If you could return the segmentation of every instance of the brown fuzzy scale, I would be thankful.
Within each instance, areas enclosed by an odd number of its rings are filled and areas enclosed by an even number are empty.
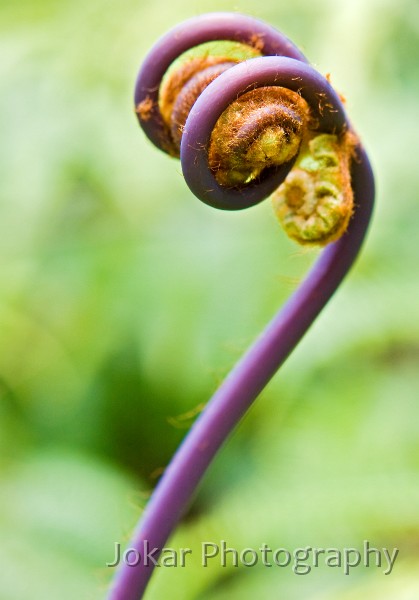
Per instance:
[[[306,131],[310,124],[309,108],[306,102],[299,94],[288,89],[276,86],[256,88],[242,95],[225,110],[218,120],[212,133],[209,151],[209,163],[219,184],[230,187],[243,185],[259,177],[264,169],[279,166],[293,159],[297,154]]]
[[[147,98],[141,102],[136,106],[135,111],[143,121],[148,121],[151,117],[152,110],[153,106],[153,101],[148,95]]]
[[[173,141],[177,148],[180,150],[181,139],[185,124],[190,111],[199,96],[208,85],[221,74],[236,63],[230,61],[207,67],[193,75],[182,88],[179,92],[172,108],[170,119],[170,128]]]
[[[184,87],[188,82],[202,71],[210,67],[224,63],[229,63],[231,66],[239,62],[227,57],[206,55],[206,56],[188,59],[172,71],[162,83],[159,94],[159,106],[162,117],[169,130],[175,129],[175,135],[177,142],[173,141],[173,146],[170,151],[170,154],[179,157],[180,139],[176,132],[179,131],[179,125],[173,125],[172,113],[178,97]],[[199,91],[192,102],[188,97],[188,112],[199,95],[203,90],[215,77],[210,80]],[[179,111],[179,105],[177,110]]]
[[[262,34],[255,33],[251,36],[250,41],[250,45],[256,49],[258,51],[262,53],[264,49],[265,44],[264,39],[264,35]]]

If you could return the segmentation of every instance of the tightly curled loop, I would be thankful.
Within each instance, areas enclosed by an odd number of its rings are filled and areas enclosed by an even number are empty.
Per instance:
[[[240,188],[227,188],[220,185],[208,161],[208,149],[210,145],[212,133],[218,119],[229,105],[248,90],[268,86],[277,86],[297,92],[307,103],[311,110],[312,117],[318,124],[318,131],[340,135],[346,130],[346,117],[339,98],[325,78],[307,64],[285,57],[263,57],[253,59],[236,65],[213,81],[201,94],[192,108],[187,119],[181,145],[181,161],[185,179],[192,192],[203,201],[218,208],[237,210],[251,206],[266,198],[283,182],[293,165],[293,160],[282,164],[260,179]]]
[[[227,107],[217,121],[212,132],[208,153],[208,163],[217,181],[221,186],[228,187],[242,186],[259,178],[265,170],[292,161],[299,151],[309,116],[307,105],[298,94],[281,87],[269,86],[254,89],[245,93]]]
[[[180,156],[184,177],[191,191],[206,204],[225,210],[239,210],[255,205],[275,192],[274,203],[275,212],[288,235],[300,243],[323,245],[340,237],[346,229],[353,211],[353,195],[350,180],[350,172],[356,139],[354,133],[348,134],[349,126],[341,100],[328,81],[307,63],[305,58],[285,36],[261,22],[248,17],[226,13],[214,13],[190,21],[174,29],[158,42],[147,58],[137,80],[135,99],[137,116],[148,137],[159,147],[173,156]],[[263,55],[240,62],[228,56],[192,56],[161,83],[168,68],[178,56],[190,48],[212,40],[234,40]],[[300,159],[320,144],[316,139],[331,147],[338,162],[334,169],[320,161],[314,169],[304,169]],[[297,179],[299,183],[299,198],[296,205]]]
[[[286,56],[302,61],[306,60],[304,56],[299,50],[286,36],[267,24],[251,17],[234,13],[225,13],[221,12],[207,14],[190,19],[175,27],[160,39],[153,47],[144,61],[137,78],[134,95],[134,101],[139,122],[145,133],[156,146],[170,154],[176,154],[171,136],[160,109],[159,102],[159,91],[164,75],[171,64],[183,53],[206,42],[228,40],[244,44],[254,49],[263,55],[275,55]]]

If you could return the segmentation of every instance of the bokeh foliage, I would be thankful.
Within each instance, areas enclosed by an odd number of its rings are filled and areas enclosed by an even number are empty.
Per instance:
[[[401,549],[392,574],[387,577],[375,569],[355,569],[350,577],[326,568],[298,578],[288,569],[203,569],[197,564],[186,569],[160,569],[146,597],[150,600],[249,600],[255,597],[321,600],[418,598],[419,470],[419,351],[418,214],[416,209],[419,174],[417,163],[419,4],[413,0],[254,2],[119,1],[3,0],[0,6],[0,481],[0,600],[103,598],[110,574],[104,563],[112,558],[114,541],[125,542],[151,490],[196,413],[231,366],[297,284],[317,254],[287,241],[274,219],[268,202],[241,214],[220,213],[198,203],[185,188],[178,163],[155,150],[138,131],[131,104],[133,80],[143,56],[156,38],[180,20],[210,10],[240,10],[270,21],[292,38],[347,97],[348,110],[371,154],[378,182],[378,203],[368,241],[353,272],[302,343],[235,432],[212,467],[172,545],[198,548],[202,540],[225,540],[239,548],[268,544],[293,548],[304,546],[359,546],[365,538],[375,545]]]

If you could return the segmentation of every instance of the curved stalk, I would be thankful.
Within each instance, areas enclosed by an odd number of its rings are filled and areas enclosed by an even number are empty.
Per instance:
[[[374,180],[368,157],[359,142],[354,142],[355,148],[351,148],[351,185],[353,194],[354,212],[347,229],[338,240],[328,244],[303,282],[229,374],[194,424],[162,476],[129,543],[129,547],[138,551],[139,560],[135,567],[121,561],[107,600],[139,600],[143,595],[159,554],[176,525],[190,505],[195,491],[213,458],[246,411],[298,343],[340,284],[352,265],[362,245],[372,213],[374,194]],[[350,129],[344,109],[338,96],[325,79],[306,63],[306,59],[285,36],[259,21],[239,15],[215,13],[191,20],[171,31],[158,42],[146,60],[137,81],[135,94],[136,112],[146,134],[156,145],[170,154],[176,155],[178,151],[161,114],[159,104],[159,86],[167,67],[179,54],[194,45],[210,40],[231,39],[249,44],[262,44],[264,56],[230,67],[210,83],[200,94],[189,113],[182,138],[180,152],[185,179],[194,193],[204,202],[225,210],[238,210],[256,203],[271,193],[284,179],[293,165],[289,162],[256,179],[248,186],[224,187],[216,182],[213,170],[208,162],[208,150],[214,125],[222,112],[229,103],[247,90],[262,86],[281,86],[297,91],[308,103],[317,123],[316,133],[326,133],[344,138]]]
[[[243,415],[291,352],[336,290],[356,258],[367,230],[373,206],[374,190],[373,176],[368,159],[363,149],[358,147],[357,158],[353,163],[352,178],[356,210],[347,232],[341,239],[325,248],[309,274],[300,286],[234,368],[212,398],[187,435],[162,476],[130,541],[129,547],[137,550],[141,558],[139,564],[133,568],[122,562],[109,595],[109,600],[140,600],[153,570],[153,564],[144,565],[144,550],[162,549],[174,528],[190,504],[194,493],[206,470],[217,452]]]

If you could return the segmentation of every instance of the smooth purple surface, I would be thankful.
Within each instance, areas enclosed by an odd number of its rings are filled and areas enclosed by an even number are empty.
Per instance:
[[[200,200],[216,208],[228,210],[240,210],[256,204],[269,196],[283,181],[293,165],[294,160],[283,165],[258,181],[240,188],[227,188],[219,185],[209,166],[208,157],[208,149],[213,128],[219,117],[229,104],[246,91],[259,87],[276,85],[298,92],[308,103],[314,116],[319,122],[318,131],[324,133],[341,133],[346,125],[345,112],[339,97],[327,80],[308,64],[291,58],[271,56],[251,59],[233,66],[214,80],[199,96],[189,114],[182,137],[181,148],[181,159],[183,174],[190,189]]]
[[[169,536],[189,505],[197,486],[216,453],[251,404],[300,340],[339,285],[357,256],[368,226],[373,206],[374,192],[373,174],[365,151],[359,147],[357,151],[357,159],[353,161],[352,178],[356,209],[348,230],[343,237],[326,248],[300,287],[291,297],[236,366],[212,398],[188,434],[167,468],[156,489],[128,546],[142,552],[144,540],[148,541],[150,547],[163,548]],[[152,573],[152,567],[137,566],[132,568],[122,564],[109,595],[109,600],[140,600]]]
[[[148,137],[157,147],[165,151],[172,146],[172,142],[169,131],[162,118],[158,105],[158,99],[160,84],[165,73],[172,62],[185,51],[204,42],[223,40],[235,41],[251,45],[253,36],[257,35],[264,45],[262,52],[265,55],[273,55],[285,56],[302,61],[306,61],[305,57],[288,38],[271,26],[259,20],[249,16],[225,12],[215,12],[192,18],[175,27],[157,41],[148,54],[142,65],[137,78],[134,95],[135,106],[149,97],[153,102],[150,118],[146,121],[139,119],[140,124]]]
[[[326,247],[304,281],[238,363],[211,399],[189,432],[161,478],[128,545],[143,557],[144,542],[148,541],[148,547],[162,549],[176,525],[189,506],[194,493],[206,470],[219,449],[246,411],[299,341],[336,290],[357,256],[369,224],[374,201],[374,181],[368,157],[362,147],[357,146],[357,155],[352,162],[352,185],[354,193],[355,211],[347,231],[339,240]],[[320,131],[338,133],[349,127],[341,102],[326,80],[309,66],[297,60],[274,58],[257,58],[233,67],[209,85],[194,105],[186,125],[187,136],[182,141],[182,159],[188,175],[188,182],[192,190],[200,183],[189,172],[195,170],[199,178],[206,177],[206,152],[199,153],[195,149],[207,141],[218,112],[228,99],[234,99],[234,93],[241,92],[249,85],[273,84],[300,90],[315,112],[319,106],[320,94],[325,93],[333,108],[319,111]],[[150,55],[144,72],[148,76],[140,80],[140,84],[155,85],[157,80],[157,95],[163,68],[175,58],[172,45],[174,37],[179,36],[178,46],[184,49],[202,41],[202,32],[218,36],[205,39],[231,39],[231,28],[247,23],[254,29],[255,20],[239,15],[214,14],[189,21],[172,31],[155,46],[154,50],[168,45],[166,54],[157,61],[157,73],[153,82],[152,70],[155,66]],[[138,600],[142,597],[153,569],[153,565],[145,566],[142,561],[133,568],[121,562],[107,600]],[[148,134],[151,140],[156,136],[158,117]],[[197,23],[197,30],[192,32],[187,24]],[[241,32],[236,39],[243,41]]]

